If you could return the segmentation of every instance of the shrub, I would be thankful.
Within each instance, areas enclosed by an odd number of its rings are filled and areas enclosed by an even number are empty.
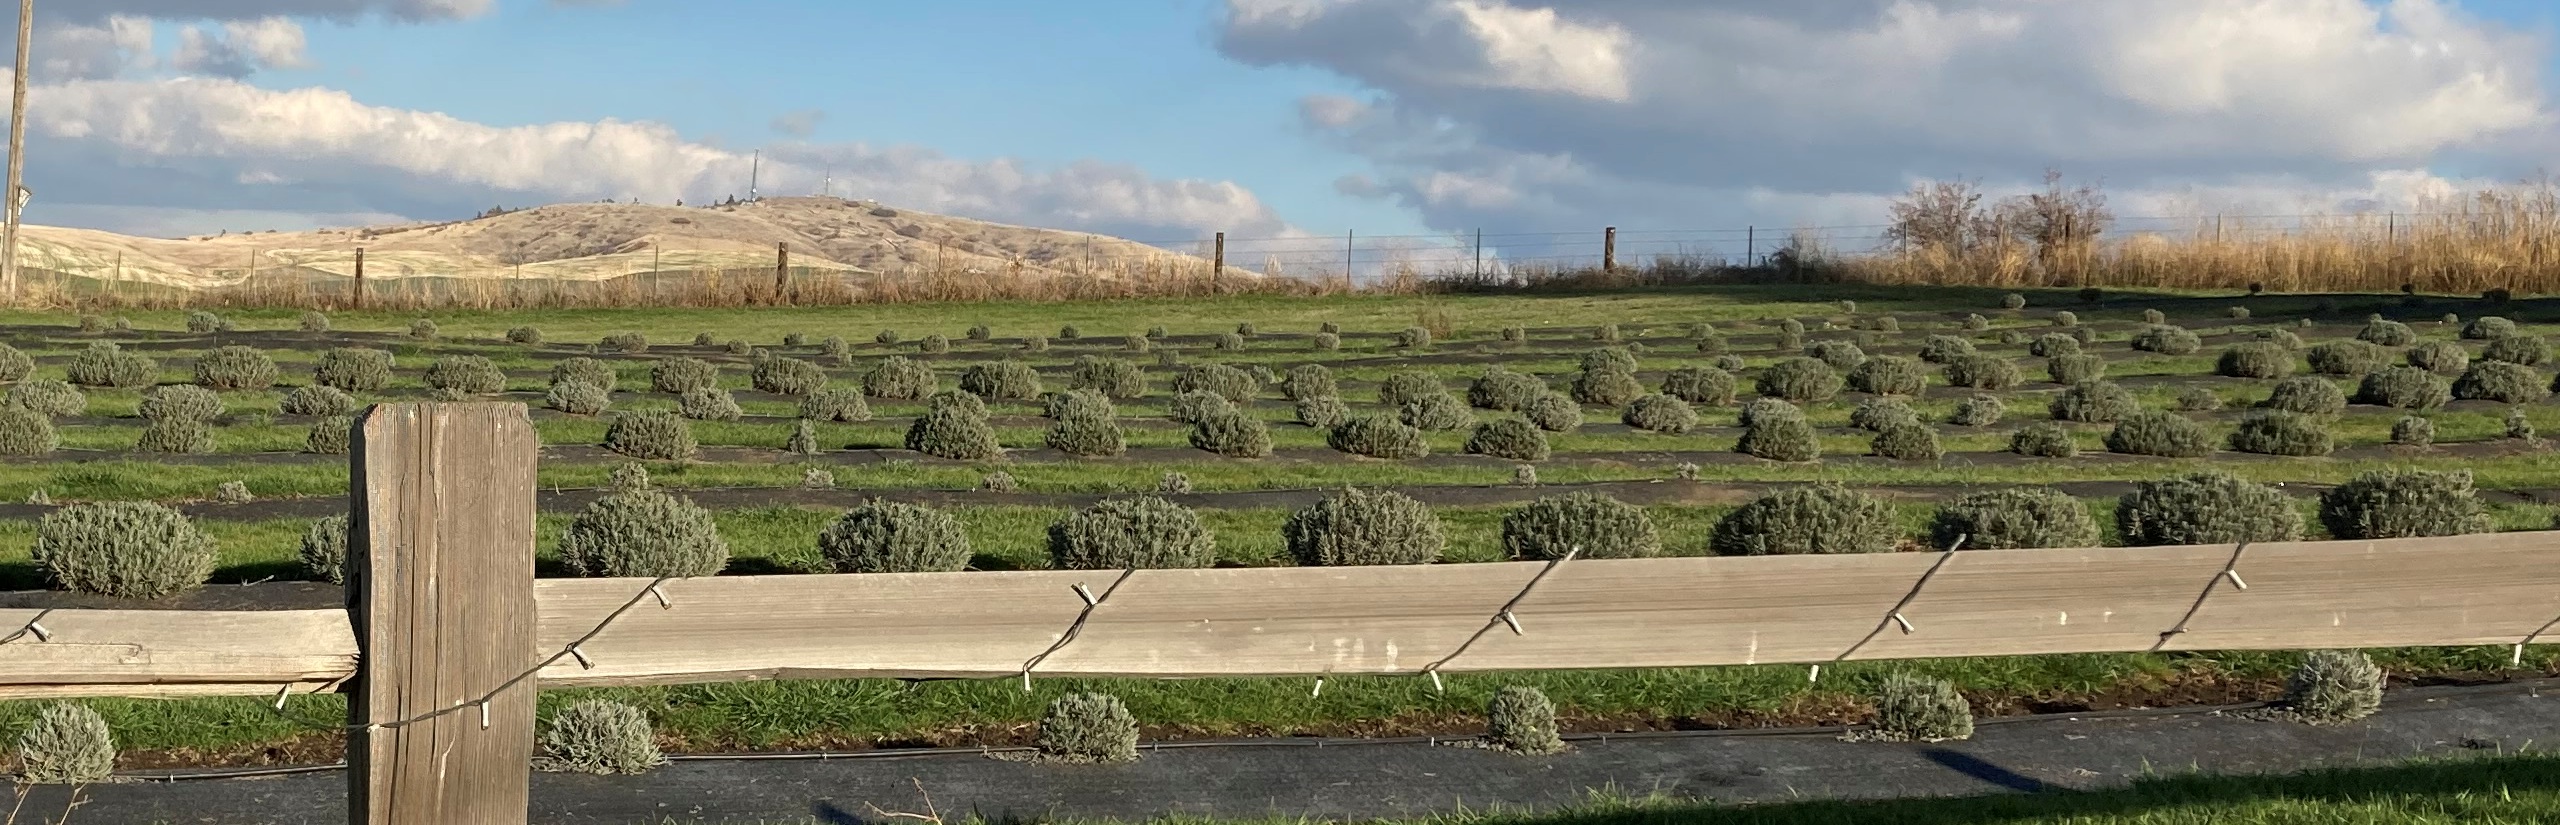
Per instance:
[[[2201,341],[2194,333],[2183,328],[2159,323],[2155,323],[2143,328],[2134,335],[2130,342],[2132,349],[2170,355],[2184,355],[2192,353],[2201,347]]]
[[[1154,496],[1106,500],[1076,511],[1050,526],[1047,540],[1053,567],[1058,569],[1087,570],[1207,568],[1216,560],[1214,535],[1193,511]]]
[[[1214,393],[1236,404],[1248,403],[1261,392],[1261,382],[1250,373],[1238,368],[1221,364],[1201,364],[1190,366],[1176,375],[1171,388],[1177,393],[1202,392]]]
[[[1815,460],[1820,454],[1819,440],[1808,421],[1799,415],[1765,415],[1753,418],[1735,445],[1738,452],[1769,460],[1787,462],[1806,462]]]
[[[1081,337],[1081,332],[1079,328],[1072,324],[1068,324],[1061,327],[1056,337],[1061,340],[1079,340]]]
[[[599,387],[581,381],[571,380],[553,383],[546,394],[545,404],[550,408],[565,413],[576,415],[593,415],[603,412],[610,404],[609,392]]]
[[[277,377],[277,367],[267,355],[253,347],[230,345],[213,349],[198,358],[194,365],[194,377],[197,385],[216,390],[257,390],[272,387]],[[1,375],[0,380],[16,380]],[[16,370],[23,377],[25,370]],[[13,348],[7,354],[17,354]],[[0,363],[10,360],[0,357]]]
[[[798,414],[803,419],[826,422],[854,422],[871,420],[872,413],[863,394],[856,390],[844,388],[830,388],[813,393],[803,398],[799,405]]]
[[[2514,404],[2539,402],[2550,394],[2540,373],[2531,367],[2499,361],[2483,360],[2472,364],[2450,387],[2453,398],[2467,400],[2488,400]]]
[[[618,489],[587,505],[569,524],[560,538],[559,554],[562,561],[575,575],[591,577],[690,577],[715,575],[726,566],[731,553],[709,512],[687,500],[653,489],[637,487]]]
[[[322,455],[344,455],[350,452],[354,421],[350,416],[328,416],[315,422],[309,429],[306,436],[305,452]]]
[[[1372,415],[1348,419],[1330,431],[1327,438],[1328,445],[1339,451],[1376,458],[1393,459],[1416,459],[1428,455],[1428,447],[1420,430],[1388,416]]]
[[[1338,334],[1327,332],[1320,332],[1311,337],[1311,345],[1314,349],[1322,351],[1334,351],[1340,349],[1340,338]]]
[[[2404,416],[2395,423],[2390,432],[2390,443],[2396,445],[2422,447],[2431,446],[2434,440],[2435,429],[2431,420],[2423,417],[2415,416]]]
[[[2413,366],[2398,366],[2367,374],[2361,381],[2353,399],[2354,403],[2409,409],[2431,409],[2442,406],[2452,399],[2447,381],[2422,368]]]
[[[2165,323],[2166,317],[2164,313],[2157,309],[2147,308],[2142,311],[2141,315],[2145,324],[2157,325]]]
[[[2029,343],[2028,350],[2031,356],[2049,358],[2059,356],[2080,354],[2082,350],[2080,342],[2070,335],[2062,333],[2047,333],[2039,336]]]
[[[883,329],[875,334],[874,343],[882,345],[895,345],[903,339],[901,333],[893,329]]]
[[[1040,396],[1042,390],[1041,379],[1032,367],[1019,361],[1005,360],[996,362],[975,364],[966,369],[959,380],[959,385],[962,390],[989,400],[1026,400]]]
[[[2368,470],[2321,495],[2318,517],[2333,538],[2351,540],[2450,536],[2491,532],[2496,529],[2475,491],[2471,474],[2465,471],[2446,472],[2400,469]]]
[[[1541,498],[1505,515],[1501,529],[1503,545],[1512,559],[1555,560],[1579,548],[1579,558],[1639,558],[1660,555],[1660,540],[1655,527],[1643,509],[1599,494],[1580,492]]]
[[[2356,336],[2357,340],[2381,346],[2392,347],[2408,346],[2417,340],[2417,336],[2413,329],[2402,323],[2385,319],[2376,318],[2369,320]]]
[[[1904,401],[1892,398],[1869,398],[1853,408],[1849,420],[1851,426],[1857,429],[1872,431],[1880,431],[1896,425],[1919,423],[1919,416]]]
[[[2420,344],[2407,350],[2404,355],[2408,365],[2431,372],[2457,374],[2467,368],[2470,358],[2468,352],[2460,345],[2450,342],[2435,341]]]
[[[702,420],[736,421],[743,416],[743,412],[728,390],[716,388],[701,388],[682,393],[677,400],[678,413],[687,419]]]
[[[488,358],[475,355],[446,355],[431,363],[424,376],[426,385],[434,388],[462,394],[489,394],[501,392],[505,389],[505,376]]]
[[[2313,346],[2306,353],[2313,371],[2321,375],[2344,376],[2360,375],[2380,368],[2388,362],[2385,351],[2375,345],[2361,341],[2333,340]]]
[[[1993,354],[1980,353],[1957,357],[1946,364],[1944,371],[1950,386],[1989,390],[2008,389],[2021,383],[2022,379],[2015,366],[2008,358]]]
[[[1799,335],[1805,331],[1805,326],[1800,320],[1793,318],[1785,318],[1780,321],[1780,329],[1783,333]]]
[[[542,756],[534,761],[537,769],[603,775],[637,775],[668,762],[655,742],[654,731],[644,711],[632,705],[608,700],[588,699],[575,702],[555,712],[541,729],[539,739]]]
[[[71,592],[134,599],[154,600],[197,589],[211,574],[219,558],[216,542],[179,511],[151,502],[115,501],[70,505],[45,514],[38,523],[31,559],[52,585]]]
[[[1340,425],[1350,415],[1347,405],[1336,396],[1322,396],[1302,399],[1294,403],[1294,411],[1298,421],[1310,427],[1328,431]]]
[[[2073,327],[2078,325],[2079,319],[2075,312],[2067,310],[2062,310],[2055,313],[2053,317],[2053,325],[2061,327]],[[2084,295],[2084,301],[2088,299]]]
[[[1896,672],[1886,678],[1878,694],[1875,733],[1878,738],[1890,741],[1935,742],[1970,738],[1975,727],[1968,701],[1946,680]]]
[[[925,413],[912,422],[905,436],[905,448],[933,457],[972,461],[991,459],[1002,455],[1002,449],[983,405],[974,396],[937,393]]]
[[[2529,441],[2537,440],[2535,430],[2529,418],[2525,416],[2521,408],[2515,408],[2510,410],[2505,420],[2505,436],[2510,439]]]
[[[1420,327],[1408,327],[1395,334],[1395,342],[1398,347],[1412,349],[1426,348],[1431,344],[1432,338],[1430,333],[1427,329]]]
[[[1715,368],[1731,374],[1738,374],[1746,368],[1746,364],[1742,358],[1732,355],[1723,355],[1716,358],[1712,363]]]
[[[1628,404],[1621,415],[1623,423],[1637,429],[1669,434],[1684,434],[1695,428],[1699,418],[1686,402],[1668,395],[1652,394],[1638,398]]]
[[[1578,402],[1613,407],[1626,405],[1645,393],[1643,387],[1631,373],[1611,369],[1595,370],[1586,369],[1575,376],[1570,389],[1571,397]]]
[[[1918,395],[1926,385],[1926,374],[1920,363],[1912,359],[1896,356],[1880,356],[1866,360],[1850,371],[1847,377],[1847,386],[1857,391],[1879,395]]]
[[[1561,752],[1567,747],[1558,733],[1554,705],[1544,693],[1533,687],[1515,685],[1501,688],[1489,699],[1487,708],[1488,730],[1482,741],[1485,747],[1523,755],[1543,755]]]
[[[1405,495],[1389,491],[1368,491],[1348,487],[1292,514],[1283,524],[1284,545],[1300,566],[1405,565],[1438,562],[1446,542],[1440,522],[1430,508]]]
[[[1522,461],[1542,461],[1549,457],[1550,451],[1544,432],[1525,420],[1517,419],[1501,419],[1476,426],[1463,448],[1466,453]]]
[[[2010,433],[2010,451],[2025,456],[2036,456],[2040,459],[2069,459],[2073,456],[2079,456],[2079,443],[2071,440],[2071,428],[2044,419],[2042,423],[2031,423],[2015,433]]]
[[[610,366],[596,359],[582,356],[565,359],[555,364],[551,372],[550,381],[555,384],[567,381],[574,381],[591,385],[608,392],[615,388],[619,377]]]
[[[2294,363],[2291,353],[2272,343],[2251,342],[2235,345],[2224,350],[2217,361],[2216,373],[2225,377],[2266,379],[2284,378],[2291,373]]]
[[[1537,399],[1552,392],[1545,382],[1534,376],[1504,369],[1497,365],[1489,368],[1470,383],[1467,394],[1468,402],[1474,407],[1499,411],[1520,411]],[[1730,376],[1726,376],[1729,387]]]
[[[1230,332],[1220,334],[1214,339],[1213,346],[1215,350],[1232,352],[1244,350],[1245,345],[1245,339],[1242,335]]]
[[[542,334],[537,328],[529,326],[516,326],[508,329],[504,334],[504,339],[511,343],[526,345],[533,345],[541,343],[543,339]]]
[[[134,446],[135,451],[176,454],[202,454],[214,452],[214,440],[209,426],[204,420],[191,418],[165,418],[151,421],[143,428]]]
[[[188,313],[185,320],[186,329],[192,334],[202,335],[228,331],[232,329],[230,322],[213,313],[199,310]]]
[[[1321,364],[1303,364],[1293,368],[1280,383],[1280,389],[1283,397],[1293,402],[1313,397],[1339,396],[1339,389],[1332,372]]]
[[[1176,471],[1169,471],[1161,474],[1157,490],[1160,494],[1175,495],[1192,493],[1192,486],[1186,474]]]
[[[1798,403],[1818,403],[1830,400],[1838,393],[1843,381],[1829,366],[1813,358],[1797,357],[1783,360],[1764,370],[1757,380],[1755,389],[1763,396],[1779,398]]]
[[[1789,332],[1782,332],[1773,343],[1772,349],[1782,352],[1788,352],[1799,351],[1803,349],[1803,345],[1800,334]]]
[[[951,572],[963,570],[974,556],[967,533],[956,519],[944,511],[920,505],[873,500],[847,510],[818,534],[817,551],[835,573],[888,573]]]
[[[1998,397],[1986,394],[1975,394],[1957,403],[1947,422],[1958,426],[1983,427],[1997,423],[2005,413],[2005,405]]]
[[[2313,415],[2332,415],[2343,411],[2347,403],[2345,395],[2336,384],[2321,378],[2306,376],[2283,380],[2274,386],[2268,399],[2257,406],[2264,408]]]
[[[2061,392],[2047,406],[2053,419],[2086,423],[2111,423],[2140,410],[2139,404],[2130,393],[2112,382],[2097,380],[2071,385]]]
[[[2273,409],[2260,409],[2247,412],[2228,440],[2231,449],[2241,452],[2269,455],[2292,456],[2322,456],[2334,451],[2333,439],[2325,426],[2301,414]]]
[[[2300,351],[2304,345],[2300,337],[2289,331],[2280,329],[2262,329],[2253,334],[2255,339],[2261,342],[2272,344],[2280,347],[2288,353]]]
[[[1148,383],[1142,370],[1135,364],[1127,360],[1093,355],[1083,355],[1076,358],[1071,369],[1068,384],[1069,389],[1094,391],[1108,398],[1123,399],[1142,397],[1147,393]]]
[[[50,417],[41,411],[15,406],[0,406],[0,455],[39,455],[52,452],[59,447],[59,438]]]
[[[150,386],[157,381],[158,364],[148,357],[123,350],[116,343],[94,342],[86,349],[74,355],[66,366],[66,376],[70,382],[79,386],[130,388]]]
[[[1806,355],[1836,370],[1846,370],[1854,367],[1866,360],[1867,356],[1856,344],[1846,341],[1832,340],[1816,341],[1807,350]]]
[[[627,332],[604,336],[598,343],[598,350],[635,355],[645,353],[649,346],[646,336],[639,332]]]
[[[2220,544],[2292,541],[2301,538],[2301,517],[2284,494],[2271,487],[2250,482],[2220,470],[2209,470],[2138,484],[2133,492],[2118,500],[2117,525],[2126,545],[2141,546]]]
[[[1918,354],[1919,360],[1939,364],[1949,364],[1962,357],[1974,355],[1976,351],[1972,343],[1964,338],[1948,335],[1931,335],[1926,338]]]
[[[2460,332],[2460,338],[2471,340],[2484,340],[2505,337],[2516,333],[2516,328],[2513,322],[2505,318],[2496,316],[2481,316],[2473,319],[2464,325]]]
[[[2550,355],[2549,345],[2542,337],[2526,335],[2509,335],[2493,339],[2485,346],[2481,357],[2486,360],[2499,361],[2529,366],[2538,365],[2549,359]]]
[[[1662,393],[1693,404],[1722,405],[1733,403],[1737,387],[1736,379],[1729,372],[1711,367],[1689,365],[1674,369],[1665,378],[1661,386]],[[1536,396],[1523,394],[1521,405]],[[1543,391],[1544,387],[1541,382],[1536,388]]]
[[[2222,399],[2209,389],[2201,387],[2188,387],[2180,390],[2172,401],[2175,409],[2188,412],[2206,412],[2220,410],[2223,405]]]
[[[2296,718],[2314,724],[2328,724],[2356,720],[2370,715],[2378,710],[2384,686],[2384,674],[2369,656],[2359,651],[2316,650],[2307,652],[2303,661],[2289,677],[2282,705]]]
[[[617,415],[607,429],[603,446],[613,452],[634,458],[649,460],[683,460],[691,458],[698,451],[698,445],[686,420],[674,413],[661,411],[626,412]]]
[[[418,318],[411,323],[408,334],[411,338],[423,340],[432,340],[438,336],[438,327],[432,320],[424,318]]]
[[[2099,527],[2085,506],[2077,499],[2052,488],[2022,487],[1970,493],[1940,506],[1932,515],[1929,532],[1932,545],[1942,549],[2092,548],[2099,545]]]
[[[87,412],[87,398],[78,389],[65,382],[49,379],[35,379],[13,385],[0,399],[0,405],[25,408],[53,417],[75,416]]]
[[[1578,403],[1562,395],[1550,392],[1537,397],[1523,411],[1528,420],[1547,432],[1569,432],[1579,428],[1583,421],[1582,410]]]
[[[2023,309],[2028,305],[2025,297],[2018,293],[2008,293],[2003,296],[2002,303],[2003,308],[2013,311]]]
[[[1177,394],[1168,406],[1168,418],[1173,421],[1188,424],[1195,423],[1210,415],[1231,411],[1235,407],[1222,396],[1210,392],[1194,391]]]
[[[2122,417],[2104,440],[2109,451],[2124,454],[2169,457],[2198,457],[2210,453],[2214,449],[2203,426],[2183,416],[2168,411],[2136,411]]]
[[[776,356],[764,358],[753,365],[750,375],[751,385],[759,391],[788,396],[806,396],[824,389],[828,382],[828,377],[822,368],[813,363],[794,358]],[[1036,376],[1032,395],[1037,395]]]
[[[116,751],[108,723],[93,709],[70,702],[54,702],[37,711],[17,740],[20,781],[32,785],[79,785],[111,782]]]
[[[783,449],[786,453],[805,456],[816,455],[823,451],[818,435],[815,421],[804,417],[794,421],[793,431],[786,439]],[[832,474],[828,478],[827,487],[832,487]]]
[[[893,355],[884,359],[862,378],[865,393],[873,397],[907,400],[920,400],[932,395],[939,389],[939,377],[930,365],[902,356]]]
[[[160,386],[146,394],[137,407],[139,417],[152,421],[181,418],[203,421],[210,421],[222,415],[226,406],[217,394],[201,387],[185,385]]]
[[[1741,426],[1748,427],[1766,419],[1778,417],[1804,418],[1804,412],[1795,405],[1781,399],[1758,397],[1744,402],[1737,412],[1737,423]]]
[[[1054,761],[1074,763],[1122,763],[1136,760],[1138,733],[1136,722],[1121,699],[1107,694],[1080,692],[1062,696],[1051,703],[1039,723],[1036,745],[1043,756]]]
[[[1943,448],[1934,429],[1920,423],[1909,423],[1886,427],[1871,440],[1871,449],[1875,455],[1891,459],[1913,461],[1935,461],[1943,457]]]
[[[1071,404],[1058,412],[1045,438],[1047,446],[1068,454],[1083,457],[1117,456],[1125,451],[1125,442],[1114,411],[1106,400],[1085,393],[1092,400],[1088,403]]]
[[[2227,308],[2226,313],[2227,317],[2234,320],[2245,320],[2250,318],[2252,314],[2251,310],[2245,306],[2234,305]]]
[[[718,381],[719,368],[711,363],[690,357],[679,356],[658,361],[651,367],[651,389],[660,392],[678,394],[697,389],[715,387]]]
[[[345,564],[349,543],[348,533],[350,521],[346,515],[332,515],[314,521],[305,531],[300,541],[297,559],[306,576],[311,580],[343,585],[345,581]]]
[[[1726,514],[1714,527],[1709,538],[1709,552],[1724,556],[1862,553],[1891,552],[1900,537],[1891,505],[1871,495],[1829,482],[1782,489],[1762,496]]]
[[[2083,354],[2055,356],[2047,360],[2047,370],[2050,379],[2055,383],[2067,386],[2100,381],[2105,377],[2107,364],[2101,355]]]
[[[1248,413],[1231,409],[1207,415],[1195,422],[1189,441],[1194,447],[1227,457],[1262,458],[1271,455],[1272,447],[1266,427],[1260,419]]]
[[[1465,428],[1476,422],[1473,413],[1452,395],[1444,394],[1423,396],[1404,404],[1398,412],[1398,419],[1406,424],[1425,431],[1447,431]]]

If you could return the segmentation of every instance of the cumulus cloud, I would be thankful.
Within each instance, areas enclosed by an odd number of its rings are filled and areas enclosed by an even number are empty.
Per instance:
[[[750,174],[749,154],[689,141],[662,124],[610,120],[498,127],[439,114],[363,104],[344,92],[317,88],[277,91],[219,78],[183,77],[152,80],[87,80],[40,86],[31,93],[30,152],[48,160],[30,167],[30,187],[46,195],[28,213],[34,223],[52,220],[46,210],[77,206],[93,219],[114,209],[219,210],[306,214],[387,214],[446,218],[489,206],[602,199],[700,202],[745,192]],[[904,207],[1016,223],[1075,228],[1143,238],[1198,237],[1218,230],[1278,234],[1289,228],[1249,191],[1231,182],[1157,179],[1134,167],[1090,162],[1036,169],[1008,160],[969,162],[919,148],[796,144],[766,150],[760,180],[766,192],[814,192],[831,168],[836,191]]]
[[[154,65],[152,20],[126,15],[113,15],[91,24],[46,24],[35,29],[30,58],[30,77],[35,80],[115,77],[129,69],[147,69]]]
[[[223,24],[217,35],[190,24],[180,31],[179,42],[168,61],[171,68],[181,72],[239,78],[265,68],[296,68],[307,64],[304,55],[306,40],[302,26],[283,18],[272,17],[251,21],[231,21]]]
[[[2551,150],[2553,119],[2538,82],[2546,49],[2537,39],[2472,18],[2445,0],[2125,0],[2070,4],[2037,0],[1547,0],[1230,0],[1218,44],[1229,57],[1255,65],[1320,67],[1369,87],[1364,99],[1310,97],[1298,107],[1304,129],[1372,161],[1381,180],[1363,190],[1413,208],[1435,227],[1777,222],[1850,215],[1871,224],[1886,198],[1919,177],[1985,177],[1995,188],[2030,184],[2049,166],[2133,192],[2174,192],[2238,181],[2310,192],[2356,192],[2378,171],[2420,169],[2459,153],[2487,153],[2492,168],[2529,171],[2528,149]]]

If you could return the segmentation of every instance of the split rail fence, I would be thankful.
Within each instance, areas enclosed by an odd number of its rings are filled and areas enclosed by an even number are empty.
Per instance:
[[[995,572],[543,580],[533,578],[536,438],[522,405],[379,404],[357,423],[347,609],[274,611],[0,610],[0,698],[290,694],[350,690],[350,821],[361,823],[524,823],[537,687],[666,684],[789,678],[1118,676],[1163,677],[1395,674],[1436,679],[1439,672],[1795,663],[1819,666],[1845,660],[2099,652],[2498,645],[2523,649],[2560,624],[2560,531],[2422,539],[1740,558],[1669,558],[1338,568]]]

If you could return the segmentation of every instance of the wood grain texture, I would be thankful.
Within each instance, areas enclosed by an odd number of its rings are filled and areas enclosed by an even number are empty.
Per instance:
[[[1041,661],[1034,674],[1155,677],[1419,673],[1438,661],[1442,671],[1646,667],[2150,650],[2272,649],[2517,643],[2560,614],[2560,533],[2532,532],[2450,538],[2260,544],[2238,552],[2239,587],[2221,573],[2236,555],[2233,546],[1966,551],[1954,555],[1914,594],[1938,554],[1572,561],[1556,569],[1514,611],[1523,633],[1498,625],[1451,659],[1543,567],[1540,563],[1136,571],[1109,593],[1074,641]],[[1062,637],[1084,608],[1074,584],[1103,594],[1120,572],[1038,572],[741,577],[678,580],[662,585],[673,605],[646,600],[582,647],[594,666],[562,661],[543,672],[546,685],[648,684],[826,676],[959,677],[1011,675]],[[538,581],[544,650],[578,639],[648,584],[644,579]],[[1907,596],[1908,633],[1889,614]]]
[[[50,638],[40,640],[30,635],[0,646],[0,698],[39,698],[68,695],[150,696],[240,692],[273,693],[289,683],[306,693],[351,675],[356,664],[356,645],[344,610],[252,611],[0,610],[0,636],[15,632],[40,616]]]
[[[2560,531],[2447,538],[2255,544],[2187,547],[1961,551],[1914,593],[1938,554],[1573,561],[1557,568],[1515,610],[1523,635],[1497,624],[1442,670],[1613,668],[2120,651],[2516,644],[2560,616]],[[1077,639],[1040,662],[1034,674],[1169,677],[1346,673],[1414,674],[1466,644],[1544,565],[1508,563],[1361,568],[1256,568],[1122,573],[1053,571],[731,577],[667,581],[662,608],[641,579],[549,579],[532,582],[542,655],[585,635],[626,602],[634,606],[581,648],[594,667],[563,659],[540,674],[544,686],[682,683],[784,678],[1008,676],[1058,641],[1085,608],[1075,584],[1105,596]],[[173,617],[211,615],[161,612],[89,626],[151,654],[124,659],[93,650],[59,676],[12,667],[0,690],[120,694],[167,686],[273,694],[279,676],[333,679],[352,651],[325,615],[297,614],[263,640],[188,629]],[[54,611],[49,628],[83,628],[78,614],[120,611]],[[0,644],[0,663],[37,663],[16,646]],[[27,611],[0,611],[0,628],[23,622]],[[1887,613],[1906,597],[1906,632]]]
[[[533,581],[534,493],[538,443],[524,405],[509,403],[408,403],[372,406],[361,418],[355,444],[349,558],[349,614],[365,665],[349,704],[352,732],[349,747],[350,821],[372,825],[436,825],[451,823],[521,825],[527,818],[535,712],[533,679],[509,682],[537,662]]]

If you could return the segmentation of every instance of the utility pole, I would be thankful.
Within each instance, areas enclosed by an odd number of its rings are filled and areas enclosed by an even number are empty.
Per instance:
[[[24,136],[26,119],[29,61],[34,0],[21,0],[15,60],[8,155],[5,228],[0,228],[0,289],[5,289],[7,304],[15,306],[19,298],[18,232],[27,195],[22,185]]]
[[[758,200],[758,186],[760,179],[760,150],[756,150],[751,160],[750,197],[747,199],[751,202]]]

